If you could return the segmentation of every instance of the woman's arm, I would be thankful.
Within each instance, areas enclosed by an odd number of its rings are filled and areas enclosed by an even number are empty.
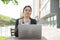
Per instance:
[[[18,37],[18,20],[20,19],[17,19],[15,25],[15,36]]]

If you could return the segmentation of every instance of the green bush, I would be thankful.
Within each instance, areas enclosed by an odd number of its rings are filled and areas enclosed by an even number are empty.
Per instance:
[[[4,26],[5,24],[5,26],[12,25],[15,21],[15,19],[13,18],[7,17],[9,16],[4,16],[0,14],[0,23],[1,21],[0,26]]]

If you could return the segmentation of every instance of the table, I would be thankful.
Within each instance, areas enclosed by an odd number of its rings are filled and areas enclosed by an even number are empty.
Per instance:
[[[5,39],[8,40],[48,40],[44,37],[43,37],[40,39],[20,39],[16,37],[9,37]]]

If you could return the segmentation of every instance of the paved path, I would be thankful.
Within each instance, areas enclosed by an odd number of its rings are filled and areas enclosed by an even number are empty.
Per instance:
[[[48,40],[60,40],[60,29],[58,28],[49,27],[45,26],[46,27],[42,27],[42,36],[46,37],[47,39]]]

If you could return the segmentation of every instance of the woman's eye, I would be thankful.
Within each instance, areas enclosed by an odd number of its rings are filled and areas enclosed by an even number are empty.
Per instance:
[[[31,12],[31,10],[28,11]]]
[[[27,11],[29,10],[24,10]]]
[[[30,12],[32,10],[26,10],[24,11],[29,11]]]

